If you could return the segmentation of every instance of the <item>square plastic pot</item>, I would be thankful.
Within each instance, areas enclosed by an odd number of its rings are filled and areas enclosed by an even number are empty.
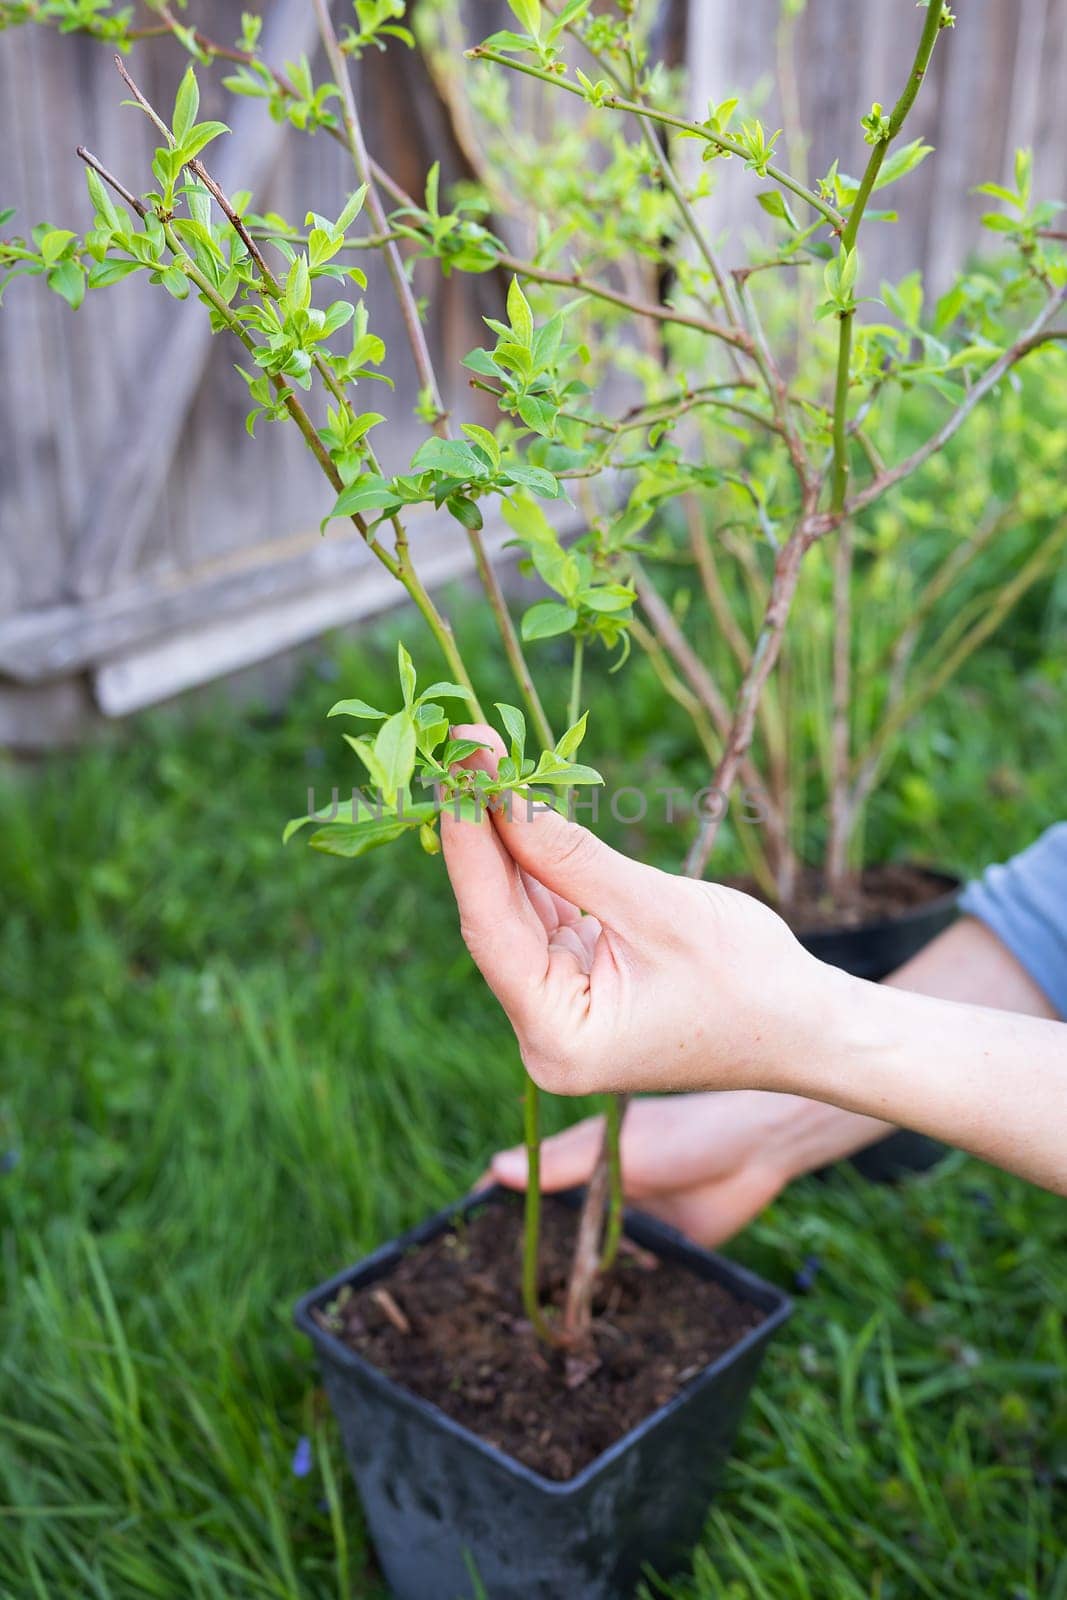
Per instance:
[[[764,1320],[668,1401],[566,1483],[548,1480],[476,1436],[429,1402],[399,1386],[321,1327],[311,1313],[324,1308],[346,1284],[357,1290],[386,1277],[406,1252],[446,1231],[457,1216],[500,1201],[504,1192],[493,1188],[460,1201],[307,1294],[296,1307],[295,1322],[314,1341],[374,1546],[395,1600],[625,1600],[649,1567],[664,1576],[686,1568],[729,1457],[744,1407],[770,1337],[792,1311],[785,1293],[653,1219],[628,1212],[625,1231],[636,1244],[702,1278],[713,1279],[766,1313]]]

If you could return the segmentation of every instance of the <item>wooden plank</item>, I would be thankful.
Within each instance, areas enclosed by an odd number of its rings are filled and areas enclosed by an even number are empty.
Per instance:
[[[230,557],[189,572],[147,579],[89,601],[28,610],[0,623],[0,673],[24,683],[45,681],[87,668],[111,655],[213,616],[232,617],[282,597],[339,582],[366,570],[374,560],[357,539],[313,535],[237,551]]]
[[[100,714],[93,702],[86,678],[76,677],[45,685],[16,686],[0,683],[0,746],[7,751],[34,753],[61,746],[71,746],[81,742],[92,728],[102,724]]]
[[[277,655],[327,631],[394,607],[402,595],[395,580],[377,563],[370,569],[323,586],[310,593],[259,605],[256,610],[236,619],[218,620],[124,654],[100,667],[93,676],[97,705],[106,716],[117,718]],[[425,583],[431,588],[472,570],[466,542],[449,539],[423,556],[420,569]],[[496,555],[512,533],[504,526],[485,539],[491,555]],[[413,616],[413,628],[421,626]]]
[[[0,621],[0,674],[25,684],[44,682],[93,667],[115,656],[154,645],[164,636],[188,633],[209,618],[229,623],[293,600],[307,600],[335,588],[353,592],[362,583],[375,595],[379,576],[385,577],[399,598],[402,592],[357,537],[342,532],[325,537],[312,533],[262,546],[246,547],[193,572],[139,583],[91,601],[43,608]],[[426,511],[409,519],[411,540],[424,581],[439,581],[442,570],[454,574],[471,569],[472,560],[465,534],[449,516]],[[565,538],[584,525],[579,511],[565,504],[545,509]],[[489,521],[486,537],[489,548],[498,550],[509,536],[500,519]],[[367,601],[368,610],[378,609],[377,600]]]

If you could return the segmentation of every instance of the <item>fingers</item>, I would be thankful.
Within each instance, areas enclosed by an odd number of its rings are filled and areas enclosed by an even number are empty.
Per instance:
[[[617,928],[655,915],[669,878],[611,849],[585,828],[571,822],[545,806],[535,805],[514,794],[500,811],[493,813],[493,822],[510,855],[537,888],[527,885],[531,898],[548,932],[559,923],[578,922],[579,909],[592,912]],[[475,752],[463,765],[495,774],[505,746],[497,733],[486,725],[459,725],[453,730],[456,737],[474,739],[492,747]]]
[[[525,890],[519,871],[485,812],[475,821],[462,821],[445,808],[441,816],[441,835],[444,858],[458,906],[463,937],[482,974],[514,1022],[518,1022],[543,983],[548,967],[549,954],[547,933]],[[469,757],[467,764],[495,771],[496,752],[482,750]],[[485,727],[456,730],[461,737],[483,738],[501,748],[499,738]]]
[[[525,872],[568,905],[590,912],[617,929],[642,921],[653,912],[669,878],[613,850],[588,831],[546,807],[532,805],[518,796],[512,796],[510,806],[494,814],[494,824],[510,855]]]
[[[593,1170],[603,1139],[603,1118],[587,1119],[544,1141],[541,1148],[541,1184],[546,1193],[585,1184]],[[527,1183],[528,1169],[525,1147],[518,1146],[498,1153],[493,1157],[490,1168],[491,1176],[506,1187],[524,1189]]]
[[[562,925],[577,925],[582,919],[582,912],[569,901],[547,889],[529,873],[522,872],[521,876],[528,895],[539,915],[546,929],[550,933]]]

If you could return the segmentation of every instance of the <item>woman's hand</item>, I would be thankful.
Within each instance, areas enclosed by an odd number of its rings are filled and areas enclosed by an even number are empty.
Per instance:
[[[468,949],[513,1023],[528,1072],[544,1089],[563,1094],[657,1088],[778,1086],[782,1062],[811,1050],[818,1035],[824,994],[833,975],[806,953],[776,913],[749,897],[721,886],[674,876],[634,862],[550,810],[515,799],[510,817],[500,811],[470,823],[442,814],[443,847]],[[480,739],[492,749],[479,751],[468,763],[493,772],[504,749],[488,727],[457,728],[457,737]]]
[[[644,1098],[631,1103],[623,1125],[621,1144],[622,1168],[627,1201],[676,1227],[707,1248],[716,1248],[746,1226],[797,1176],[863,1147],[891,1131],[885,1123],[793,1095],[744,1090]],[[546,1193],[587,1183],[601,1149],[603,1118],[589,1118],[544,1141],[541,1150],[541,1184]],[[527,1178],[526,1151],[520,1146],[494,1155],[488,1177],[511,1188],[524,1189]]]

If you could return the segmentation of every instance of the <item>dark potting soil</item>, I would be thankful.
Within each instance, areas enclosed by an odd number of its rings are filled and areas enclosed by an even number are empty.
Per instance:
[[[818,869],[806,868],[800,873],[796,895],[788,904],[777,908],[795,933],[805,934],[832,929],[849,929],[890,919],[916,909],[944,895],[948,887],[943,876],[910,863],[888,863],[864,868],[856,894],[847,901],[833,901],[828,895],[822,874]],[[728,879],[729,884],[763,900],[767,898],[751,879]]]
[[[595,1369],[571,1387],[562,1355],[539,1344],[524,1316],[520,1294],[521,1204],[517,1198],[488,1205],[460,1226],[408,1254],[387,1277],[361,1291],[346,1291],[318,1317],[324,1326],[399,1384],[436,1404],[453,1419],[547,1478],[564,1482],[692,1380],[706,1366],[764,1320],[764,1313],[718,1284],[632,1247],[623,1251],[601,1286],[595,1305]],[[541,1281],[544,1300],[559,1307],[563,1298],[578,1213],[549,1201],[544,1210],[541,1252]]]

